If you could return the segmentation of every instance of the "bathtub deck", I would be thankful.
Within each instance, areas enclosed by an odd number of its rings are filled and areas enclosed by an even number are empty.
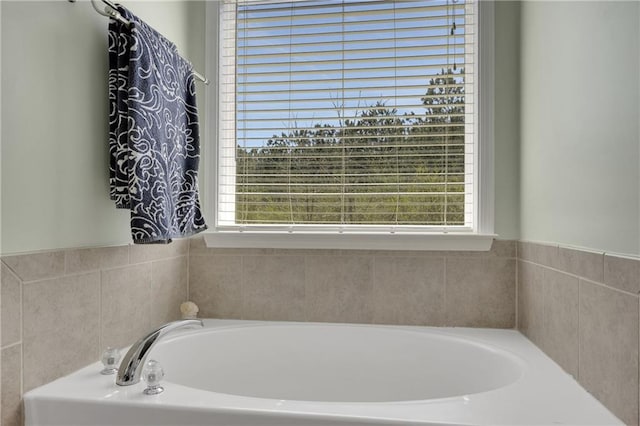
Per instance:
[[[619,425],[623,424],[549,358],[516,330],[410,327],[392,327],[398,329],[422,332],[435,332],[488,344],[516,355],[524,361],[524,374],[515,382],[495,390],[462,396],[416,401],[370,403],[332,402],[315,402],[244,397],[201,390],[166,382],[164,393],[151,397],[142,394],[144,383],[124,388],[114,385],[114,376],[100,376],[101,363],[93,364],[72,374],[29,392],[25,396],[25,417],[27,426],[61,425],[80,424],[88,426],[110,426],[133,425],[178,426],[221,425],[265,426],[392,425],[550,425],[555,424],[592,425]],[[277,324],[251,321],[205,320],[206,328],[231,327]],[[189,358],[189,348],[185,348],[185,363]],[[360,327],[385,327],[364,325]]]

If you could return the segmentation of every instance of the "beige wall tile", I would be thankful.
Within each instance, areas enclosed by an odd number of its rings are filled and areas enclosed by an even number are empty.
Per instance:
[[[64,251],[52,251],[50,252],[45,252],[11,256],[6,256],[2,258],[6,265],[23,281],[32,281],[57,277],[64,275],[65,261]]]
[[[244,248],[211,248],[207,247],[203,236],[196,236],[191,238],[190,239],[190,243],[189,252],[190,256],[205,256],[222,255],[235,256],[250,255],[273,254],[274,249]]]
[[[493,240],[492,245],[489,251],[446,251],[434,252],[432,253],[438,256],[451,257],[497,257],[516,258],[516,241],[510,240]]]
[[[115,246],[113,247],[108,247],[90,248],[67,250],[65,254],[66,270],[67,274],[110,268],[125,266],[129,263],[129,246]]]
[[[303,256],[244,256],[243,261],[242,283],[243,295],[243,318],[259,320],[282,320],[305,321],[305,268]]]
[[[201,317],[210,318],[242,318],[242,260],[240,256],[211,255],[207,256],[191,256],[189,260],[189,299],[199,306]]]
[[[575,378],[578,378],[578,338],[579,310],[579,282],[578,278],[549,269],[544,270],[544,321],[541,348],[567,372]]]
[[[102,346],[101,351],[109,347],[124,347],[132,344],[151,329],[151,263],[126,267],[102,271],[102,284],[101,288],[102,306]]]
[[[23,283],[23,300],[24,304],[23,319],[24,383],[24,391],[29,390],[98,360],[99,354],[99,296],[100,276],[98,272],[84,274],[31,283]]]
[[[508,240],[494,240],[489,251],[456,251],[452,250],[448,251],[444,250],[368,250],[362,249],[352,250],[340,249],[338,255],[353,256],[368,256],[391,257],[434,257],[438,258],[449,257],[516,257],[516,241]]]
[[[322,256],[339,255],[342,250],[334,249],[293,249],[271,248],[247,248],[243,249],[237,249],[243,251],[236,254],[248,255],[257,255],[280,256],[290,256],[295,255],[302,256],[311,255]],[[234,252],[228,252],[234,249],[213,249],[218,250],[220,254],[235,254]]]
[[[201,250],[206,250],[206,246],[203,235],[197,235],[188,239],[189,243],[189,253],[192,255],[203,255],[208,254],[205,252],[201,252]]]
[[[203,249],[196,249],[196,253],[191,255],[198,256],[211,256],[215,255],[232,256],[240,257],[246,255],[274,255],[275,249],[251,248],[207,248]]]
[[[612,287],[633,293],[640,293],[640,259],[627,258],[604,254],[604,283]]]
[[[446,258],[446,324],[452,326],[511,328],[515,327],[515,259],[488,258]]]
[[[232,256],[254,255],[277,256],[304,255],[316,255],[321,256],[338,255],[344,250],[334,249],[293,249],[271,248],[253,248],[247,247],[243,248],[207,247],[203,238],[193,237],[190,242],[190,255],[197,256],[225,255]]]
[[[518,329],[536,345],[540,345],[542,340],[544,315],[543,311],[544,305],[544,269],[539,265],[523,261],[519,261],[518,266]]]
[[[387,257],[443,257],[446,252],[442,251],[401,250],[381,250],[359,249],[341,249],[334,255],[341,256],[351,256],[372,257],[376,256]]]
[[[444,302],[445,290],[444,275],[445,263],[443,258],[395,257],[375,257],[373,296],[373,322],[385,324],[442,326],[445,321],[445,306]]]
[[[604,264],[604,257],[603,253],[590,252],[586,251],[562,247],[560,247],[558,253],[556,268],[587,279],[596,282],[603,282]]]
[[[519,258],[546,266],[555,267],[557,263],[558,253],[559,249],[557,245],[549,245],[519,241],[517,246]]]
[[[21,286],[21,282],[7,266],[2,262],[0,272],[1,293],[0,300],[1,326],[1,346],[3,347],[21,341],[21,317],[22,313]]]
[[[188,273],[188,257],[182,257],[152,262],[151,296],[151,326],[156,327],[166,323],[180,319],[181,315],[180,308],[180,304],[188,299],[187,281]]]
[[[200,256],[223,255],[233,256],[252,255],[266,255],[273,254],[277,249],[247,248],[221,248],[207,247],[203,236],[193,236],[190,240],[189,254],[193,256]]]
[[[1,359],[1,404],[2,408],[0,425],[5,426],[22,426],[21,378],[22,370],[21,360],[22,356],[22,349],[21,345],[15,345],[2,350]]]
[[[288,256],[294,255],[305,256],[340,256],[343,250],[337,249],[272,249],[273,251],[265,254],[271,255]]]
[[[361,323],[370,323],[372,318],[372,308],[371,301],[373,282],[373,258],[357,256],[306,256],[306,321]]]
[[[134,244],[129,246],[130,252],[130,263],[135,264],[175,257],[184,256],[188,254],[189,250],[190,239],[175,239],[171,244]]]
[[[497,257],[506,257],[511,258],[516,257],[516,249],[517,245],[516,241],[512,240],[494,240],[491,250]]]
[[[638,297],[616,291],[591,282],[580,280],[580,301],[579,382],[617,416],[627,424],[637,424],[638,418],[639,385],[638,380],[638,338],[639,334]]]

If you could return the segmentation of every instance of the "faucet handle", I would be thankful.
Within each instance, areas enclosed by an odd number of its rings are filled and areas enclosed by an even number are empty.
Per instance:
[[[160,363],[154,360],[149,360],[146,364],[144,369],[142,373],[143,378],[147,384],[147,388],[143,392],[144,394],[149,395],[155,395],[163,392],[164,388],[159,384],[164,377],[164,371]]]
[[[120,349],[116,348],[109,347],[103,352],[101,360],[104,366],[100,373],[104,375],[109,375],[114,374],[118,371],[118,367],[120,360],[121,356]]]

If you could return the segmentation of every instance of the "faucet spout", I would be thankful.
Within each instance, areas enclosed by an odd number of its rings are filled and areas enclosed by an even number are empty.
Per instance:
[[[116,384],[120,386],[126,386],[133,385],[139,382],[146,359],[151,350],[160,339],[168,333],[174,330],[186,327],[198,325],[202,328],[204,325],[203,320],[193,319],[175,321],[164,325],[135,342],[124,357],[119,368],[116,380]]]

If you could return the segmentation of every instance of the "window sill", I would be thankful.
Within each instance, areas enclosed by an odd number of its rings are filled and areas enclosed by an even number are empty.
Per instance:
[[[203,234],[208,248],[265,248],[288,249],[344,249],[397,250],[428,251],[432,250],[445,251],[489,251],[496,234],[449,233],[419,234],[415,233],[377,234],[359,234],[345,233],[339,234],[313,233],[237,232],[229,232],[220,231]]]

